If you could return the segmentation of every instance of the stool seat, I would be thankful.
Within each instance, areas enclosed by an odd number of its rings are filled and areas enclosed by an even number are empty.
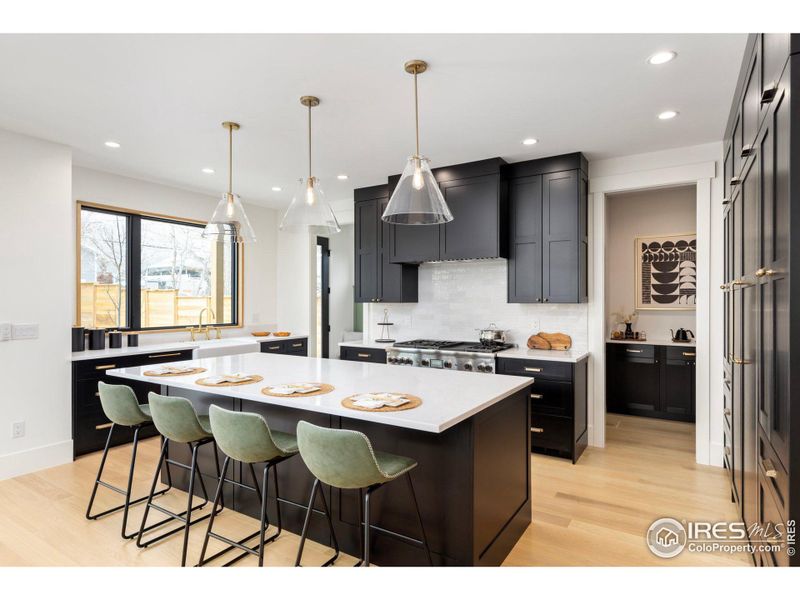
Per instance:
[[[210,436],[212,435],[212,430],[210,422],[210,419],[208,415],[197,415],[198,422],[203,430]]]
[[[129,386],[108,384],[102,381],[97,384],[102,408],[109,420],[118,425],[125,426],[134,426],[152,422],[152,417],[149,406],[139,404],[135,393]]]
[[[271,430],[271,434],[273,441],[277,448],[281,451],[283,455],[293,455],[299,452],[297,440],[296,436],[291,434],[275,430]]]
[[[376,461],[379,469],[384,477],[388,480],[395,479],[419,465],[416,460],[406,457],[378,451],[374,451]]]

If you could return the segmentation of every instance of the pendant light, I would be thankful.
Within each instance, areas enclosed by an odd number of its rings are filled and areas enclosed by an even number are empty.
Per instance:
[[[312,175],[312,134],[311,109],[319,105],[320,99],[314,96],[301,96],[300,103],[308,109],[308,178],[299,178],[294,196],[280,224],[280,230],[299,231],[305,230],[309,227],[315,227],[322,232],[332,234],[342,230],[332,209],[326,200],[318,179]]]
[[[203,232],[203,237],[219,242],[231,241],[236,243],[255,242],[256,238],[238,195],[232,193],[232,164],[233,148],[232,139],[234,130],[240,130],[240,124],[226,121],[221,125],[228,130],[228,148],[229,152],[228,171],[228,191],[224,193],[213,214],[211,219],[207,224]]]
[[[405,63],[404,70],[414,76],[416,151],[409,159],[397,185],[382,216],[382,220],[391,224],[414,225],[431,225],[445,223],[454,219],[429,166],[429,160],[420,154],[419,145],[419,114],[417,76],[427,70],[427,62],[420,60],[412,60]]]

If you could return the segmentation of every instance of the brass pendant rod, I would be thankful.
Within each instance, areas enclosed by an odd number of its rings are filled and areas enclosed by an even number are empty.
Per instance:
[[[232,151],[232,135],[233,127],[228,127],[229,135],[229,161],[228,168],[229,166],[228,181],[228,195],[232,194]]]
[[[419,115],[418,96],[417,75],[417,71],[415,68],[414,73],[414,85],[415,107],[415,120],[416,142],[416,156],[419,157],[420,155],[419,132]]]
[[[311,103],[308,106],[308,159],[309,179],[313,178],[312,177],[312,136],[311,129],[312,131],[311,112]]]

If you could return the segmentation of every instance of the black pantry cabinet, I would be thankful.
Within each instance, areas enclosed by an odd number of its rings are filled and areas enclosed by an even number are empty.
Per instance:
[[[725,320],[722,393],[723,397],[724,466],[730,471],[731,494],[749,531],[782,531],[780,550],[759,550],[753,557],[756,566],[800,566],[800,560],[794,551],[787,552],[786,523],[800,518],[800,410],[793,406],[800,389],[800,355],[791,356],[792,345],[800,340],[800,317],[791,318],[794,297],[800,297],[800,286],[790,278],[790,264],[800,262],[800,237],[791,233],[800,231],[800,112],[797,97],[800,92],[800,34],[752,34],[749,38],[725,133],[723,157],[724,189],[724,282],[721,288]]]
[[[354,234],[355,256],[355,271],[354,302],[416,302],[418,297],[417,286],[417,265],[407,264],[396,264],[389,261],[389,253],[393,226],[383,222],[381,218],[389,199],[388,185],[379,185],[354,190],[355,210],[355,230]],[[413,227],[407,226],[412,229],[427,229],[423,226]]]
[[[503,170],[509,186],[509,230],[508,303],[579,303],[588,301],[588,194],[587,161],[581,153],[565,155],[507,165]]]

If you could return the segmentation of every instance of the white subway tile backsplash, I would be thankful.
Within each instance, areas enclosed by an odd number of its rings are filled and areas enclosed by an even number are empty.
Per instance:
[[[367,312],[366,334],[368,339],[375,339],[380,332],[377,323],[383,319],[383,310],[388,308],[390,321],[395,324],[390,331],[398,341],[420,338],[477,340],[478,330],[494,322],[498,327],[509,330],[507,336],[510,341],[524,346],[529,336],[537,332],[532,329],[532,322],[539,320],[541,331],[566,333],[572,337],[574,348],[585,349],[588,345],[588,304],[507,304],[507,262],[503,259],[474,261],[429,263],[419,266],[419,302],[412,304],[369,304]]]

